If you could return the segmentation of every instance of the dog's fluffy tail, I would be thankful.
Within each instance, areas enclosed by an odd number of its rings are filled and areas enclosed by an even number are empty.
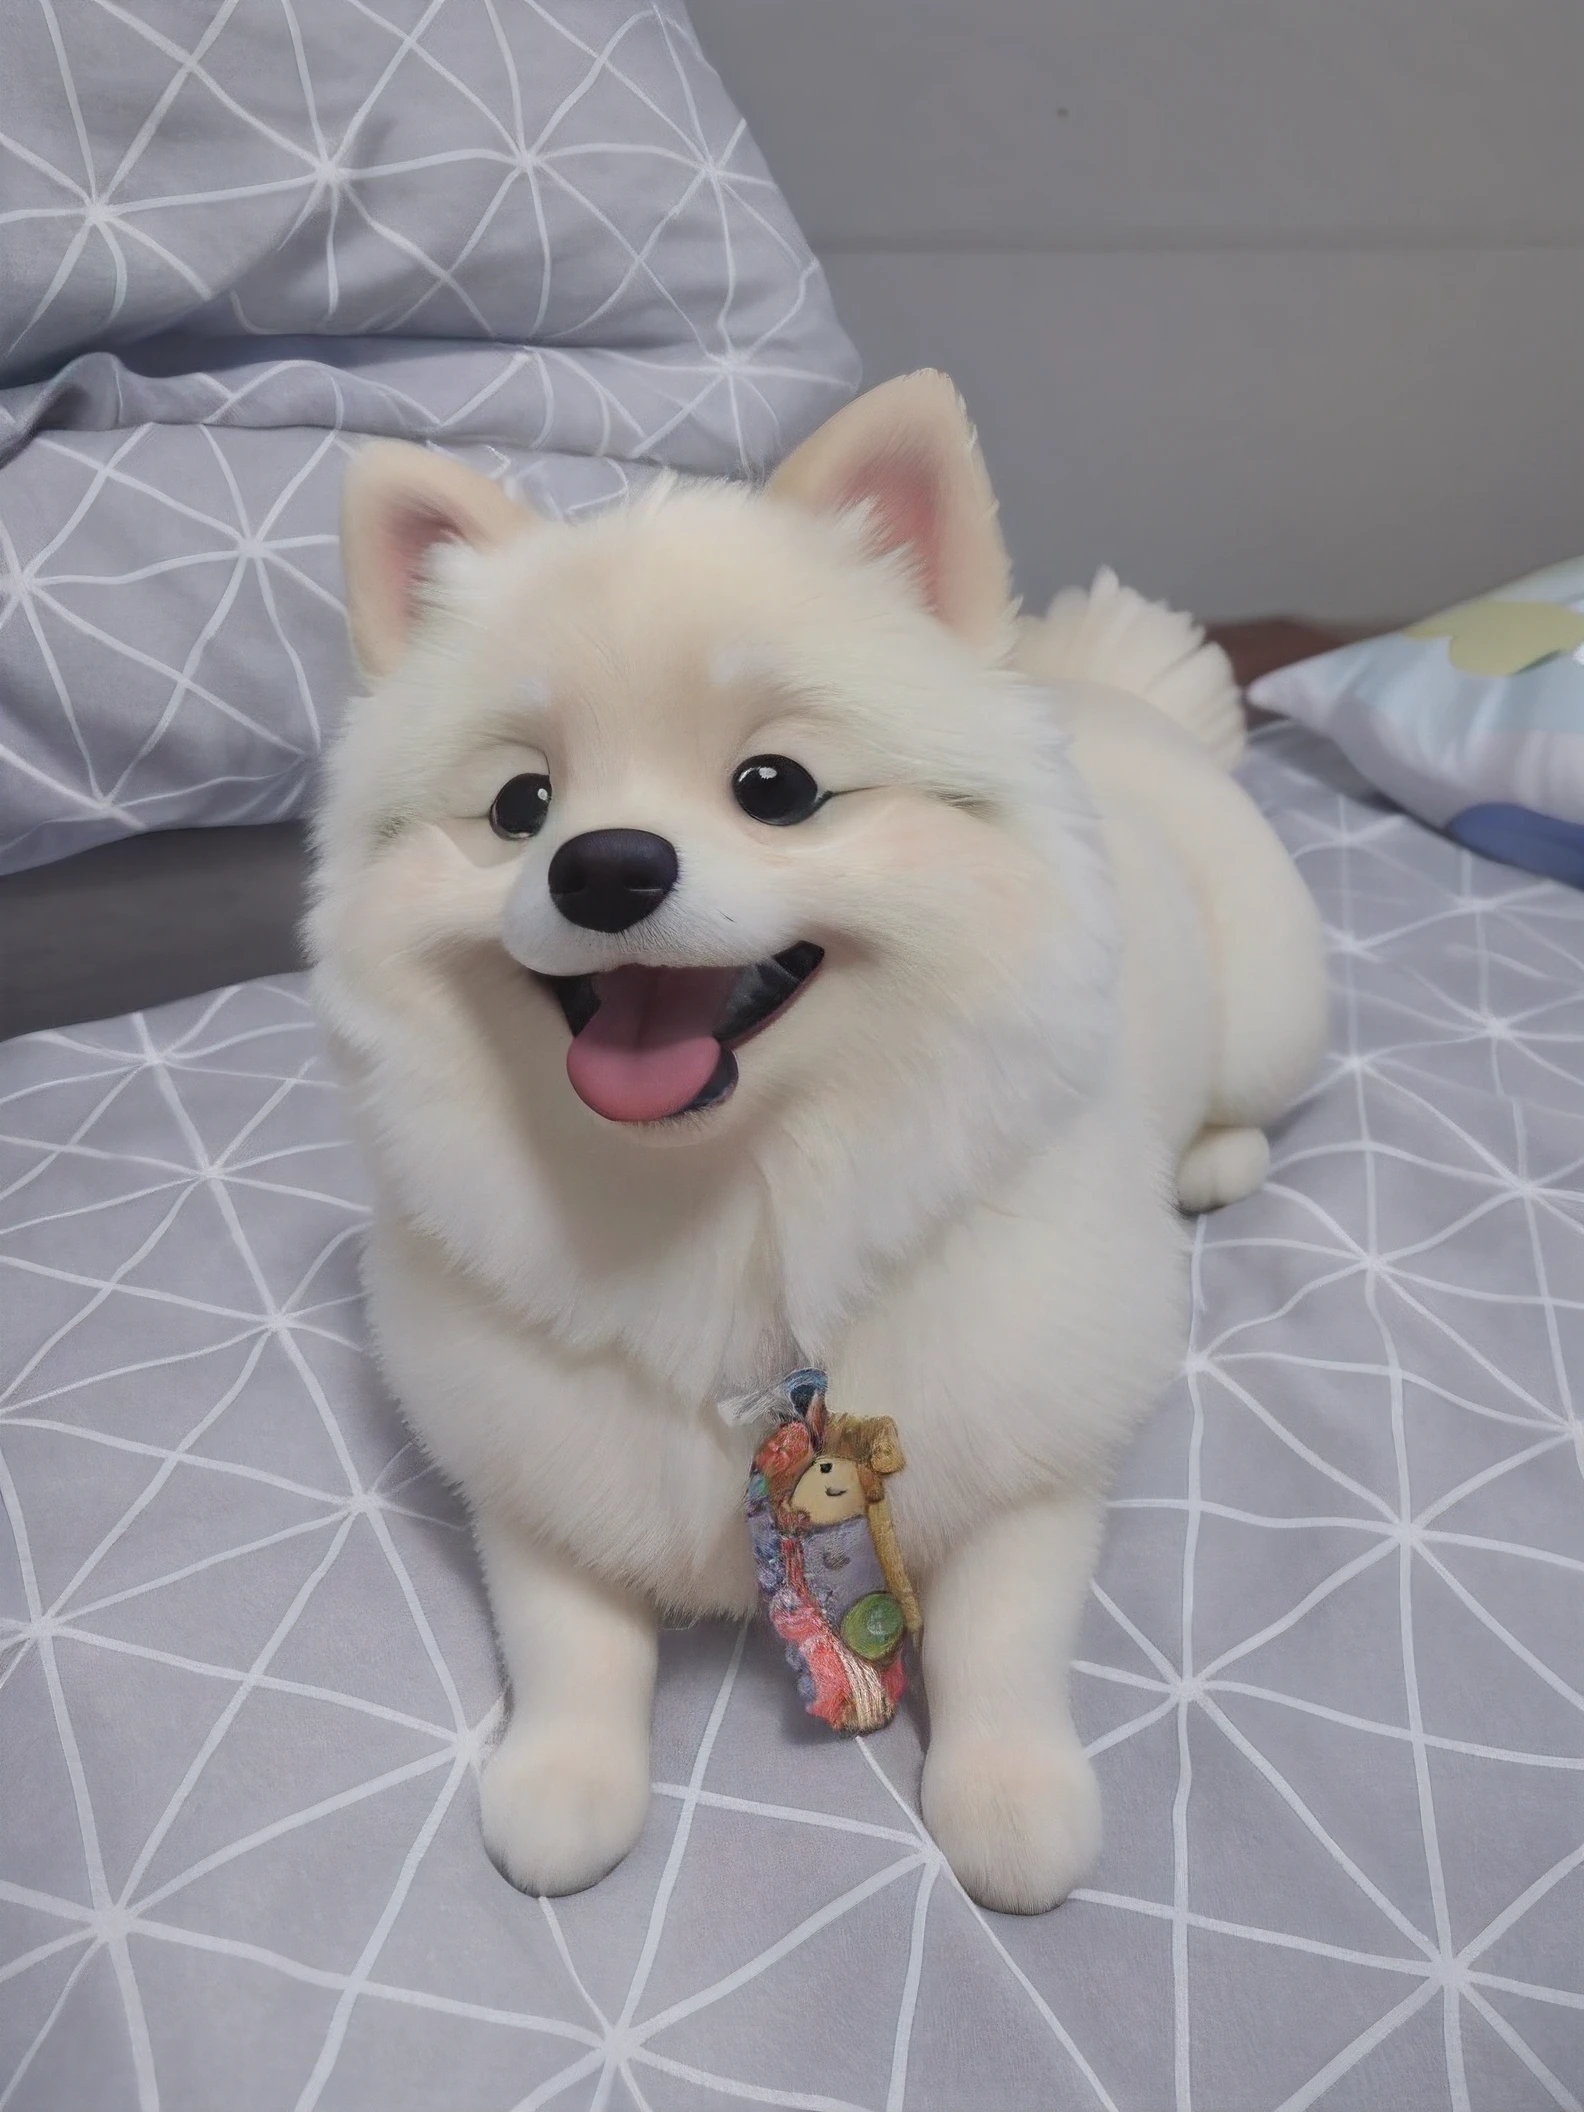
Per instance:
[[[1239,691],[1228,658],[1190,617],[1148,600],[1121,583],[1112,571],[1102,568],[1089,590],[1071,588],[1057,594],[1043,617],[1023,621],[1015,657],[1017,666],[1039,679],[1082,679],[1106,684],[1145,699],[1201,743],[1220,762],[1231,769],[1244,753],[1245,724]]]

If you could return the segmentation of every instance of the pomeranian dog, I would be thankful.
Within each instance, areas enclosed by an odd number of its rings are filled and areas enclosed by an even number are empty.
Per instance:
[[[1244,1195],[1264,1178],[1267,1124],[1307,1082],[1324,1041],[1319,920],[1286,852],[1230,774],[1243,726],[1227,663],[1191,623],[1101,578],[1019,626],[989,481],[958,396],[943,376],[921,372],[857,398],[757,487],[663,481],[628,507],[567,527],[533,516],[480,476],[413,447],[370,445],[348,474],[343,545],[351,624],[366,682],[327,768],[310,927],[317,997],[376,1189],[365,1276],[377,1353],[416,1433],[470,1506],[514,1706],[482,1778],[482,1828],[494,1860],[519,1887],[558,1894],[598,1880],[639,1837],[650,1797],[649,1730],[660,1618],[749,1614],[757,1598],[743,1496],[756,1434],[719,1410],[802,1364],[827,1369],[833,1409],[894,1419],[908,1465],[890,1485],[896,1539],[919,1590],[929,1731],[921,1811],[962,1886],[987,1907],[1035,1912],[1061,1901],[1098,1852],[1098,1790],[1070,1717],[1066,1678],[1118,1451],[1180,1365],[1187,1322],[1181,1215]]]

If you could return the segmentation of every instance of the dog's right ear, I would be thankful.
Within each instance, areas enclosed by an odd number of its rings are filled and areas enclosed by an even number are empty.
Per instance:
[[[370,678],[386,675],[401,657],[413,623],[431,554],[438,543],[456,541],[483,549],[528,530],[538,518],[478,472],[414,445],[376,440],[354,456],[343,487],[341,547],[349,622],[359,663]]]
[[[793,451],[769,479],[768,491],[816,512],[868,511],[868,545],[877,552],[897,551],[907,559],[920,596],[937,619],[981,649],[1000,651],[1008,645],[1012,597],[1009,557],[998,526],[996,501],[971,422],[949,377],[927,369],[883,383],[850,402]]]

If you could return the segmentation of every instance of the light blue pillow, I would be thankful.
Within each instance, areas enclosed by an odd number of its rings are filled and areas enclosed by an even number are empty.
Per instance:
[[[1360,772],[1396,802],[1483,855],[1584,886],[1584,558],[1537,573],[1394,634],[1354,644],[1265,676],[1249,690],[1252,703],[1296,720],[1331,738]]]

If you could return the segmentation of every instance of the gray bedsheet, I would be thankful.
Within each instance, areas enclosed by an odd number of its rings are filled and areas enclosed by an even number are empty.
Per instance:
[[[1044,1920],[984,1916],[960,1894],[917,1823],[918,1722],[839,1744],[799,1719],[779,1653],[762,1633],[709,1625],[667,1636],[658,1700],[653,1815],[638,1851],[604,1884],[551,1906],[518,1896],[489,1867],[478,1836],[477,1764],[499,1722],[499,1677],[465,1523],[409,1443],[366,1355],[355,1277],[364,1192],[299,981],[265,983],[0,1048],[0,1501],[0,1885],[0,2100],[17,2112],[282,2112],[528,2112],[528,2107],[1081,2108],[1479,2108],[1576,2107],[1584,2090],[1584,1512],[1574,1370],[1584,1329],[1584,896],[1480,862],[1358,794],[1311,736],[1283,727],[1260,735],[1250,773],[1322,901],[1335,946],[1335,1044],[1322,1082],[1281,1131],[1264,1193],[1197,1226],[1192,1357],[1127,1460],[1081,1645],[1075,1707],[1104,1782],[1108,1842],[1091,1885]]]

